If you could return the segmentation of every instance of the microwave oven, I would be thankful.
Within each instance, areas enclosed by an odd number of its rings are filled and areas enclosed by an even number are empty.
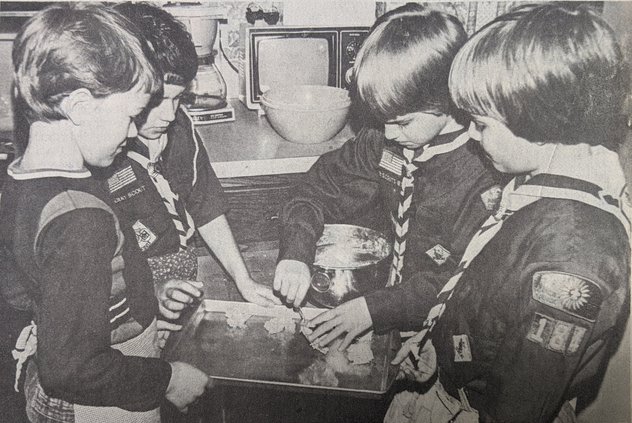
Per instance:
[[[349,87],[351,71],[358,51],[369,31],[369,27],[328,27],[282,26],[259,27],[242,24],[240,28],[240,55],[239,78],[240,88],[239,99],[250,109],[260,109],[260,96],[268,89],[277,85],[296,85],[300,84],[323,85],[345,88]]]

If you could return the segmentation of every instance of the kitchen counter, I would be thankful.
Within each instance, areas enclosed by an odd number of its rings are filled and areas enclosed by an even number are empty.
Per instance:
[[[264,115],[260,115],[257,111],[249,110],[239,99],[230,99],[230,103],[235,111],[235,121],[195,126],[196,130],[201,138],[208,153],[213,167],[219,178],[247,177],[252,176],[305,173],[321,155],[338,148],[354,135],[348,124],[330,141],[316,144],[298,144],[290,142],[281,137],[270,125]],[[13,133],[0,131],[0,138],[12,140]],[[0,161],[5,161],[8,157],[0,150]]]
[[[196,129],[206,148],[215,171],[219,178],[300,173],[306,172],[320,155],[338,148],[354,135],[348,124],[332,139],[322,143],[305,145],[290,142],[281,137],[270,125],[264,115],[259,115],[257,111],[248,110],[243,103],[237,99],[231,99],[230,104],[235,110],[235,121],[203,125],[197,125]]]

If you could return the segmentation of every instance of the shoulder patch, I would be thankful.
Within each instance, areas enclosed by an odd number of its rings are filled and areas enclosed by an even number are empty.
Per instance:
[[[567,355],[575,354],[579,349],[587,331],[587,328],[575,324],[555,319],[540,313],[535,313],[530,327],[526,337],[530,341],[535,343],[549,350]]]
[[[499,207],[502,191],[501,185],[494,185],[486,191],[480,194],[481,199],[487,211],[494,211]]]
[[[536,272],[533,277],[532,282],[532,296],[536,301],[564,312],[571,315],[585,319],[591,322],[595,321],[598,315],[603,299],[601,290],[597,284],[585,278],[566,273],[558,272]]]
[[[137,180],[133,170],[131,166],[128,166],[120,170],[119,170],[107,180],[108,186],[110,193],[114,193],[114,192]]]

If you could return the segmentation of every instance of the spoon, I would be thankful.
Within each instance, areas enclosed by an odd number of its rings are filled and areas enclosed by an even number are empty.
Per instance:
[[[294,311],[296,312],[300,315],[301,319],[301,325],[304,325],[307,321],[301,308],[302,307],[294,307]]]

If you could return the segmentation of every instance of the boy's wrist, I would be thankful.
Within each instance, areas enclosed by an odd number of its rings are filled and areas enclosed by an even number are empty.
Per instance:
[[[253,281],[251,276],[247,270],[243,270],[245,271],[236,272],[233,276],[233,278],[237,287],[240,287],[248,284],[252,282]]]

